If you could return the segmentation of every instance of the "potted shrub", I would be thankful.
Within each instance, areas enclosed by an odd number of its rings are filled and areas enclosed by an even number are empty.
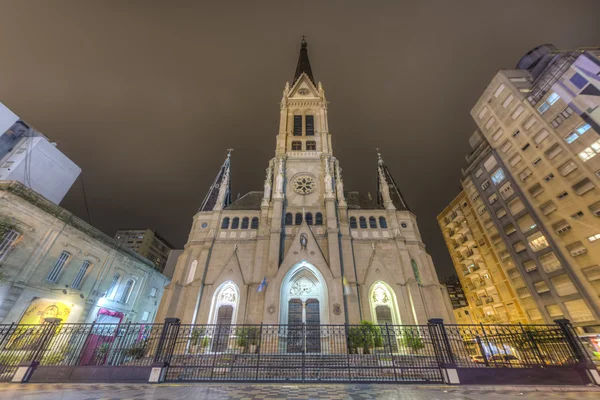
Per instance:
[[[247,344],[249,348],[249,352],[253,354],[256,353],[257,349],[260,339],[260,329],[256,327],[249,327],[251,328],[247,328],[246,335],[247,333]]]
[[[371,349],[378,347],[383,347],[383,338],[379,326],[374,324],[369,321],[361,321],[361,328],[363,336],[363,345],[365,354],[371,354]]]
[[[207,331],[203,328],[194,328],[191,333],[190,338],[190,344],[193,349],[200,347],[201,351],[202,349],[203,351],[205,346],[201,346],[204,340],[206,332]]]
[[[348,331],[348,338],[350,351],[359,354],[364,354],[364,337],[362,327],[350,327]]]
[[[142,342],[134,344],[130,347],[125,349],[123,353],[124,353],[124,355],[133,359],[139,359],[143,357],[145,353],[145,344]]]
[[[241,353],[246,353],[246,349],[248,345],[248,329],[246,328],[241,328],[237,330],[236,335],[236,343],[239,348],[240,346]]]
[[[403,346],[410,348],[412,353],[417,355],[419,351],[425,347],[422,338],[419,336],[414,335],[405,333],[402,337],[401,341]]]
[[[207,351],[210,341],[209,337],[208,336],[204,336],[200,342],[200,344],[201,352],[204,353]]]

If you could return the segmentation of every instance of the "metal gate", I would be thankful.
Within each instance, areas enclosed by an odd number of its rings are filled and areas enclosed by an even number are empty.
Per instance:
[[[427,326],[357,325],[319,325],[315,317],[309,318],[307,314],[308,324],[282,325],[226,325],[181,325],[166,376],[166,381],[277,381],[300,382],[361,382],[442,383],[442,378],[437,355]],[[214,351],[213,342],[218,342],[220,351]]]

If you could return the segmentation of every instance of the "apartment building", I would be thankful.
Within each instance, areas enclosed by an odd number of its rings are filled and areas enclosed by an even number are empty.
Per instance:
[[[173,246],[156,232],[149,229],[119,229],[115,235],[115,239],[122,245],[134,251],[154,263],[159,271],[163,272],[167,263],[168,258]]]
[[[532,321],[525,312],[524,306],[518,298],[516,292],[508,277],[508,271],[514,268],[514,264],[510,258],[501,259],[500,254],[506,249],[491,240],[496,237],[496,232],[486,227],[485,213],[479,214],[476,210],[482,207],[480,197],[476,193],[469,196],[464,189],[438,216],[438,222],[442,230],[445,241],[452,258],[460,283],[463,287],[468,306],[454,309],[456,320],[461,323],[528,323]]]

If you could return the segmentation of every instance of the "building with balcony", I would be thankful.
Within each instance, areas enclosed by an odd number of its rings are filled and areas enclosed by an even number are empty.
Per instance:
[[[119,229],[114,237],[121,245],[134,251],[143,257],[153,262],[158,270],[162,273],[165,269],[171,251],[173,247],[170,243],[156,232],[150,229]]]

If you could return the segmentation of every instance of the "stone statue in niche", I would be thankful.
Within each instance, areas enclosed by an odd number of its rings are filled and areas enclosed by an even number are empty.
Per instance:
[[[306,234],[304,233],[303,232],[300,236],[300,240],[301,250],[306,250],[307,248],[308,238]]]

